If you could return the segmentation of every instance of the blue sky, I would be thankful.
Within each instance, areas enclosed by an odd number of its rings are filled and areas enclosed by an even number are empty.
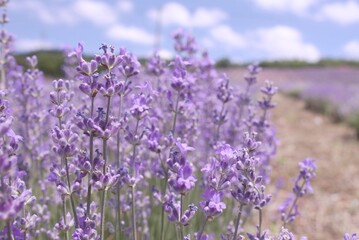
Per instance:
[[[108,43],[118,47],[125,47],[139,56],[148,56],[154,50],[158,25],[161,29],[160,52],[165,57],[173,56],[172,46],[173,42],[170,37],[171,32],[181,27],[190,32],[196,37],[199,47],[208,50],[211,56],[216,59],[228,57],[237,62],[250,61],[256,61],[266,59],[301,59],[309,61],[316,61],[323,57],[359,59],[359,0],[202,0],[188,0],[176,1],[154,0],[39,0],[11,0],[8,9],[10,22],[6,27],[16,38],[16,50],[25,51],[43,48],[52,48],[75,47],[79,41],[84,44],[86,53],[96,53],[101,43]]]

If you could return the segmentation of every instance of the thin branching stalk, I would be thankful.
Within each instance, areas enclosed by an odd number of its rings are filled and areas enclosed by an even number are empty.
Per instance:
[[[288,219],[291,214],[291,213],[296,205],[297,201],[298,201],[299,197],[297,194],[290,208],[289,209],[288,213],[285,218],[283,223],[283,227],[286,227],[286,224],[289,223],[289,219]],[[303,181],[302,186],[301,184],[300,191],[301,191],[305,185],[305,181]]]
[[[105,232],[105,211],[106,203],[105,205],[107,192],[106,189],[106,185],[105,188],[102,193],[101,204],[101,240],[105,239],[104,238]],[[103,172],[104,176],[106,174],[107,160],[107,139],[103,138],[103,157],[104,163],[103,168]],[[106,128],[109,120],[109,115],[111,102],[111,98],[110,96],[108,97],[106,115],[104,129]]]
[[[131,195],[132,199],[131,211],[132,215],[132,220],[133,234],[134,240],[137,240],[136,217],[135,202],[134,203],[135,197],[135,187],[133,186],[131,186],[131,191],[132,191]]]
[[[119,239],[120,240],[122,236],[121,213],[121,204],[120,200],[121,192],[120,180],[116,185],[116,193],[117,209],[116,214],[115,235],[115,239]],[[121,129],[117,132],[116,157],[118,163],[117,165],[119,169],[123,160],[123,156],[121,146]],[[120,95],[119,119],[120,121],[123,115],[123,109],[124,93],[121,92]],[[126,76],[124,83],[124,88],[126,87],[127,79],[128,79]]]
[[[94,136],[92,132],[90,134],[89,149],[90,153],[89,154],[89,159],[91,166],[90,172],[88,176],[88,180],[87,187],[88,185],[87,194],[87,200],[86,207],[87,217],[91,216],[90,215],[91,196],[92,189],[91,182],[92,177],[93,173],[93,160],[94,142]],[[91,101],[90,118],[94,117],[93,116],[94,106],[94,101],[95,97],[93,96],[91,97]]]
[[[203,234],[208,221],[208,219],[209,218],[205,217],[205,221],[204,221],[201,229],[198,235],[197,239],[200,240]]]
[[[177,119],[178,113],[178,109],[180,97],[180,93],[178,92],[177,98],[176,100],[175,109],[173,121],[172,130],[171,129],[173,136],[174,138],[175,136],[175,132]]]
[[[14,238],[11,226],[11,220],[8,220],[7,223],[7,235],[9,240],[14,240]]]
[[[216,143],[219,139],[220,135],[220,127],[221,127],[223,123],[221,122],[222,118],[221,120],[225,107],[225,102],[223,102],[221,108],[219,116],[220,120],[219,118],[220,122],[219,120],[216,131],[215,139]]]
[[[258,227],[259,239],[261,236],[262,222],[262,209],[260,208],[258,209],[259,213],[259,222]]]
[[[77,216],[76,209],[72,193],[71,188],[71,183],[69,173],[69,169],[68,164],[67,157],[63,158],[65,159],[65,166],[67,182],[70,193],[70,200],[71,206],[73,213],[75,222],[75,226],[77,229],[78,225],[78,220]]]
[[[136,212],[135,205],[136,201],[135,194],[135,183],[136,185],[135,181],[132,186],[130,186],[131,188],[132,193],[131,196],[132,205],[131,206],[132,220],[133,234],[134,240],[137,240],[137,234]],[[133,166],[133,172],[132,174],[134,179],[136,182],[136,157],[137,143],[134,143],[133,146],[132,158],[133,158],[132,162]],[[139,120],[137,120],[134,135],[134,137],[136,137],[138,130],[139,124]]]
[[[240,202],[240,206],[238,214],[236,221],[235,227],[235,231],[233,236],[233,240],[236,240],[236,238],[238,231],[239,226],[242,212],[243,208],[244,205],[241,203]]]
[[[88,177],[88,181],[87,198],[87,215],[89,218],[90,214],[91,196],[92,189],[91,182],[91,181],[93,173],[93,159],[94,141],[94,137],[92,131],[90,134],[90,141],[89,145],[90,155],[89,159],[91,166],[90,172]]]
[[[104,240],[105,238],[105,205],[107,193],[106,187],[103,191],[103,193],[101,201],[101,240]]]
[[[180,93],[178,93],[176,101],[174,114],[172,126],[171,131],[174,138],[175,136],[175,132],[177,119],[180,96]],[[165,196],[167,190],[168,178],[168,170],[165,166],[165,163],[162,164],[162,165],[165,175],[165,181],[164,188],[162,192],[162,196]],[[164,240],[164,209],[162,206],[161,211],[161,240]],[[161,157],[160,160],[161,162]],[[159,156],[160,158],[160,155]]]
[[[181,220],[183,212],[183,199],[184,195],[182,194],[181,193],[180,202],[180,213],[179,220],[180,228],[180,232],[181,240],[183,240],[184,236],[184,232],[183,225],[181,222]]]
[[[64,223],[65,227],[67,225],[66,212],[66,202],[64,198],[62,201],[62,208],[64,219]],[[69,238],[69,232],[70,231],[66,230],[65,237],[66,240],[70,239]]]

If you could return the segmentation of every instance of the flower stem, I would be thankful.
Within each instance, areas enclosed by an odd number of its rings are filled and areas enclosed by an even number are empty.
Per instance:
[[[11,224],[11,220],[8,220],[7,223],[7,235],[9,240],[14,240],[14,237],[12,231]]]
[[[135,186],[131,186],[132,194],[132,204],[131,208],[132,214],[132,219],[133,235],[133,239],[136,240],[137,240],[136,217],[135,204],[134,200],[135,202]]]
[[[91,183],[91,181],[93,173],[93,153],[94,137],[92,133],[90,133],[90,147],[89,145],[90,150],[90,154],[89,159],[91,166],[90,172],[88,178],[88,182],[87,199],[87,217],[91,216],[90,215],[90,211],[91,197],[92,188]]]
[[[105,128],[106,128],[108,123],[109,117],[110,108],[111,102],[111,97],[108,97],[107,106],[106,116],[105,121]]]
[[[64,219],[64,225],[67,225],[66,212],[66,202],[64,198],[62,201],[62,208]],[[69,238],[69,232],[70,231],[66,230],[65,237],[66,240],[70,239]]]
[[[168,170],[165,166],[165,164],[166,163],[162,162],[161,155],[162,154],[158,153],[159,160],[161,163],[165,176],[165,180],[164,185],[162,191],[162,196],[164,196],[167,190],[168,178]],[[164,213],[164,209],[162,206],[161,209],[161,240],[164,240],[164,218],[165,220]]]
[[[103,169],[103,174],[107,173],[106,172],[107,160],[107,139],[103,139],[103,158],[104,162]]]
[[[79,227],[78,226],[78,221],[75,205],[71,189],[71,184],[69,174],[69,169],[68,164],[67,157],[63,158],[65,159],[65,166],[67,182],[70,193],[70,199],[71,207],[73,212],[75,223],[75,228]]]
[[[115,239],[121,239],[122,230],[121,221],[121,210],[120,193],[121,189],[120,184],[120,180],[116,185],[116,195],[117,207],[116,216],[115,235]],[[116,158],[118,162],[117,167],[120,168],[122,160],[121,140],[121,132],[120,134],[121,128],[117,133],[116,155]],[[121,92],[120,96],[120,100],[119,119],[123,118],[122,117],[123,105],[123,95]]]
[[[173,121],[172,130],[171,130],[174,138],[175,135],[176,121],[177,121],[178,109],[180,97],[180,94],[179,91],[177,97],[176,102],[174,116]]]
[[[89,159],[91,167],[90,172],[88,176],[88,180],[87,199],[87,205],[86,209],[87,217],[91,216],[90,215],[91,196],[92,189],[91,182],[92,177],[93,173],[93,159],[94,141],[94,137],[92,132],[91,131],[90,136],[89,148],[90,154]],[[94,101],[95,97],[91,97],[91,101],[90,118],[94,117],[93,116],[94,106]]]
[[[291,213],[296,205],[297,202],[299,198],[299,197],[296,193],[296,196],[288,212],[288,214],[287,214],[283,224],[283,227],[286,227],[286,224],[289,223],[289,217],[291,214]],[[300,191],[301,191],[305,185],[305,181],[303,181],[302,186],[301,184]]]
[[[108,190],[104,189],[101,202],[101,240],[104,240],[105,238],[105,205],[107,193],[107,191]]]
[[[180,232],[181,240],[183,240],[184,236],[184,232],[183,225],[181,222],[181,220],[183,212],[183,196],[185,195],[181,194],[180,201],[180,216],[179,220],[180,228]]]
[[[208,218],[206,217],[201,229],[201,230],[198,235],[197,240],[200,240],[203,234],[203,233],[208,221]]]
[[[225,103],[223,101],[219,116],[220,120],[219,118],[219,122],[217,126],[215,138],[215,142],[217,142],[219,140],[220,134],[220,128],[223,123],[221,122],[223,113],[225,108],[223,107],[225,107]]]
[[[121,210],[120,193],[120,183],[117,183],[116,188],[117,188],[116,191],[117,210],[116,213],[116,224],[115,229],[116,227],[115,235],[116,235],[115,239],[121,239],[122,231],[121,220],[122,222],[121,215]]]
[[[240,221],[243,208],[244,205],[242,204],[240,204],[240,207],[238,215],[235,226],[235,231],[233,236],[233,240],[236,240],[237,235]]]
[[[132,191],[131,197],[132,203],[131,209],[132,213],[132,220],[133,234],[134,240],[137,240],[136,214],[135,206],[136,202],[135,194],[136,178],[136,157],[137,143],[134,143],[133,146],[132,158],[133,158],[132,162],[133,166],[133,176],[134,182],[132,186],[130,186]],[[139,120],[137,120],[135,129],[134,136],[136,137],[138,130],[139,124]]]
[[[261,234],[262,220],[262,211],[259,207],[258,212],[259,210],[259,223],[258,228],[259,238],[261,238]]]

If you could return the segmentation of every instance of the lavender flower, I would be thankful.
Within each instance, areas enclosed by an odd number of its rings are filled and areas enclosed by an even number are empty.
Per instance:
[[[288,223],[293,221],[299,214],[297,200],[307,194],[313,192],[311,185],[310,186],[311,181],[315,176],[315,172],[317,168],[313,159],[307,158],[298,164],[300,168],[299,174],[295,182],[293,189],[294,196],[288,198],[278,210],[279,210],[281,214],[281,218],[284,226]]]

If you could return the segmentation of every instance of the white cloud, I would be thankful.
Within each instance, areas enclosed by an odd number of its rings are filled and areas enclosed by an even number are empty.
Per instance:
[[[260,7],[266,10],[274,11],[291,12],[298,14],[300,14],[304,13],[312,6],[318,1],[316,0],[255,0],[255,3]]]
[[[219,42],[226,45],[227,47],[242,48],[246,45],[246,42],[243,36],[234,31],[230,26],[226,25],[221,25],[215,27],[210,30],[210,34],[212,38],[218,42]]]
[[[63,24],[70,25],[82,21],[88,21],[94,24],[99,25],[103,25],[114,24],[117,20],[117,13],[115,8],[108,4],[102,1],[88,0],[79,0],[73,1],[65,7],[57,3],[49,4],[45,4],[43,1],[33,0],[31,1],[20,1],[10,4],[10,8],[16,11],[31,12],[33,16],[37,17],[41,21],[46,24]]]
[[[25,52],[39,50],[46,50],[55,48],[55,47],[52,43],[45,40],[35,39],[20,39],[16,41],[16,47],[15,45],[16,51]]]
[[[198,8],[193,15],[191,21],[193,26],[202,27],[206,27],[215,25],[220,22],[226,19],[228,15],[224,12],[218,9],[214,9]]]
[[[310,62],[314,62],[320,60],[320,53],[318,49],[312,44],[304,42],[301,33],[296,29],[291,27],[285,26],[275,26],[275,27],[259,29],[254,31],[255,32],[250,33],[250,39],[248,40],[252,45],[253,49],[258,50],[265,54],[267,58],[272,59],[296,59],[305,60]]]
[[[344,45],[343,50],[348,57],[352,58],[359,59],[359,41],[356,41],[354,40],[349,42]]]
[[[357,23],[359,22],[359,4],[358,2],[353,0],[348,0],[350,1],[341,2],[329,3],[321,7],[321,8],[317,14],[318,21],[319,20],[325,20],[334,22],[340,24],[344,25],[348,24]]]
[[[10,10],[26,12],[31,12],[33,17],[34,16],[38,18],[38,19],[46,24],[54,24],[57,22],[61,22],[68,23],[72,22],[73,18],[71,15],[69,18],[63,18],[62,14],[58,16],[58,11],[53,11],[47,6],[42,2],[37,0],[32,0],[34,1],[22,1],[24,2],[16,1],[11,1],[9,5]]]
[[[217,9],[198,8],[194,13],[191,13],[186,7],[179,3],[175,2],[169,2],[164,5],[161,9],[152,9],[148,11],[147,15],[151,20],[155,21],[159,18],[164,25],[178,25],[188,27],[206,27],[213,26],[221,22],[227,18],[227,14],[224,11]]]
[[[132,1],[128,0],[119,0],[116,7],[117,7],[117,9],[121,12],[128,13],[132,12],[134,8],[133,3]]]
[[[97,25],[103,25],[112,24],[116,22],[117,20],[116,13],[112,7],[104,2],[91,0],[76,0],[71,8],[72,8],[73,13],[79,16],[83,19],[87,20]]]
[[[162,49],[158,51],[159,56],[162,58],[167,60],[172,59],[174,58],[174,54],[170,51],[165,49]]]
[[[110,38],[114,39],[115,40],[119,40],[132,42],[144,45],[149,45],[154,44],[155,39],[154,35],[140,28],[139,28],[132,26],[125,26],[118,24],[111,27],[106,31],[106,35]]]

